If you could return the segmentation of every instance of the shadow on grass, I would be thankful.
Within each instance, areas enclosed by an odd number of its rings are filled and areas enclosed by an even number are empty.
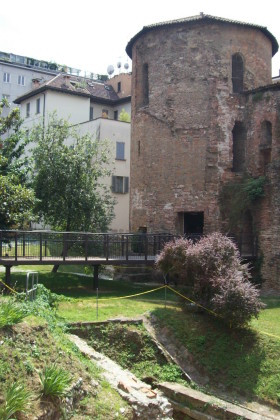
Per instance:
[[[195,365],[202,376],[207,376],[209,379],[209,385],[219,387],[223,384],[227,390],[229,390],[252,397],[257,395],[263,363],[266,358],[266,349],[262,340],[257,333],[249,329],[241,329],[237,330],[231,329],[225,325],[219,320],[205,313],[201,313],[182,311],[170,308],[158,308],[153,311],[153,315],[157,318],[158,322],[159,339],[161,332],[161,328],[165,328],[170,335],[170,339],[187,348]]]
[[[266,309],[269,309],[280,308],[280,299],[279,297],[277,298],[262,298],[262,300],[266,305]]]
[[[93,278],[69,273],[65,273],[39,272],[39,282],[54,293],[58,294],[62,294],[68,297],[80,299],[88,298],[92,298],[96,296],[96,290],[94,287]],[[99,281],[98,290],[99,296],[103,298],[120,297],[136,294],[152,290],[160,286],[135,283],[127,281],[106,280],[100,279]],[[177,302],[178,298],[173,292],[167,291],[166,296],[164,289],[160,289],[160,290],[137,297],[138,300],[159,301],[157,300],[164,301],[165,297],[169,301]],[[14,272],[12,275],[12,286],[18,291],[24,291],[26,286],[26,273],[18,272]]]

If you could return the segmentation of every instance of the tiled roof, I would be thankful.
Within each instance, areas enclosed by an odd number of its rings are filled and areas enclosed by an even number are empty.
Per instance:
[[[89,97],[98,101],[109,102],[115,102],[121,100],[117,94],[114,90],[112,86],[103,82],[99,82],[81,77],[61,73],[56,76],[48,81],[35,88],[23,95],[17,98],[14,102],[18,104],[22,102],[22,101],[47,90],[59,91],[70,94]]]
[[[141,31],[136,34],[127,44],[126,51],[130,58],[132,58],[132,49],[134,42],[144,34],[150,31],[158,29],[162,27],[171,26],[181,24],[185,24],[192,23],[198,21],[212,21],[225,23],[237,25],[241,26],[245,26],[253,28],[258,29],[266,35],[270,40],[272,44],[272,55],[275,55],[277,53],[279,46],[277,41],[275,37],[269,32],[267,28],[259,25],[232,20],[214,16],[209,15],[201,13],[200,15],[193,16],[185,18],[157,23],[143,27]]]

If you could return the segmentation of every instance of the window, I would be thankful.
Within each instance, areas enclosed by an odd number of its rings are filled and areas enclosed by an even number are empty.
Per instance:
[[[116,145],[116,159],[119,160],[125,160],[125,143],[123,142],[117,142]]]
[[[93,106],[90,106],[90,110],[89,119],[92,120],[93,120]]]
[[[265,168],[267,164],[271,163],[272,143],[272,125],[270,121],[269,121],[264,120],[261,124],[261,141],[259,145],[260,155],[260,162],[263,174],[265,172]]]
[[[25,77],[21,75],[19,75],[18,78],[18,85],[20,85],[24,86],[25,84]]]
[[[121,91],[121,82],[118,82],[117,87],[117,92],[120,93]]]
[[[2,99],[5,99],[9,101],[10,95],[4,94],[2,94]]]
[[[118,110],[117,110],[115,111],[114,112],[114,120],[118,120]]]
[[[4,72],[3,77],[3,81],[6,83],[10,83],[11,80],[10,73],[8,73]]]
[[[149,79],[148,64],[144,64],[142,69],[142,73],[143,85],[142,83],[143,89],[143,104],[144,106],[149,104]]]
[[[232,168],[233,172],[239,172],[243,171],[245,162],[245,157],[246,135],[246,131],[244,126],[242,122],[236,122],[232,132],[233,140],[233,164]]]
[[[232,79],[233,93],[238,93],[243,91],[243,86],[244,66],[243,59],[241,55],[242,54],[237,53],[232,56]]]
[[[27,103],[26,106],[26,117],[29,117],[30,115],[30,103]]]
[[[40,99],[39,97],[36,101],[36,113],[39,114],[40,112]]]
[[[264,146],[271,147],[272,143],[272,125],[270,121],[266,121],[266,120],[261,123],[261,145]]]
[[[123,194],[128,193],[129,187],[129,177],[116,176],[112,176],[112,190],[113,192]]]

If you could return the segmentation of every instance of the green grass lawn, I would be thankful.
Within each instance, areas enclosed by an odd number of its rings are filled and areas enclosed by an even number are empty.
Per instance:
[[[211,386],[217,386],[220,382],[231,392],[244,395],[248,398],[256,397],[275,404],[280,404],[280,298],[269,298],[263,299],[267,306],[261,313],[258,319],[253,320],[248,328],[240,330],[231,329],[217,318],[200,312],[191,312],[181,307],[182,300],[168,289],[165,302],[165,289],[127,299],[111,299],[113,298],[136,294],[155,288],[154,286],[121,281],[100,280],[99,285],[98,314],[98,320],[120,317],[133,317],[141,315],[148,311],[157,317],[159,327],[168,328],[171,337],[186,347],[203,373],[209,377]],[[59,272],[55,274],[50,273],[46,267],[40,267],[39,281],[52,291],[70,297],[69,301],[59,302],[58,315],[65,318],[68,322],[79,321],[95,321],[97,317],[97,303],[96,292],[93,288],[93,279],[89,277],[82,277],[75,274]],[[25,284],[26,273],[13,272],[12,277],[16,290],[23,288]]]

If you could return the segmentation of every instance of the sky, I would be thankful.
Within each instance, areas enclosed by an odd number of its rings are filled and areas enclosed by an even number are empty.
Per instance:
[[[93,73],[107,74],[108,65],[113,65],[117,75],[117,62],[128,63],[131,70],[131,62],[125,52],[126,46],[130,39],[145,26],[155,23],[197,15],[201,12],[215,16],[263,26],[267,28],[276,38],[280,44],[279,0],[267,0],[261,3],[254,0],[237,0],[233,1],[221,0],[160,0],[105,0],[101,1],[91,0],[70,1],[62,0],[47,0],[43,3],[36,0],[15,0],[2,2],[0,9],[0,26],[1,30],[0,45],[0,51],[7,52],[47,61],[51,61]],[[272,58],[272,76],[278,76],[280,67],[280,52]]]

